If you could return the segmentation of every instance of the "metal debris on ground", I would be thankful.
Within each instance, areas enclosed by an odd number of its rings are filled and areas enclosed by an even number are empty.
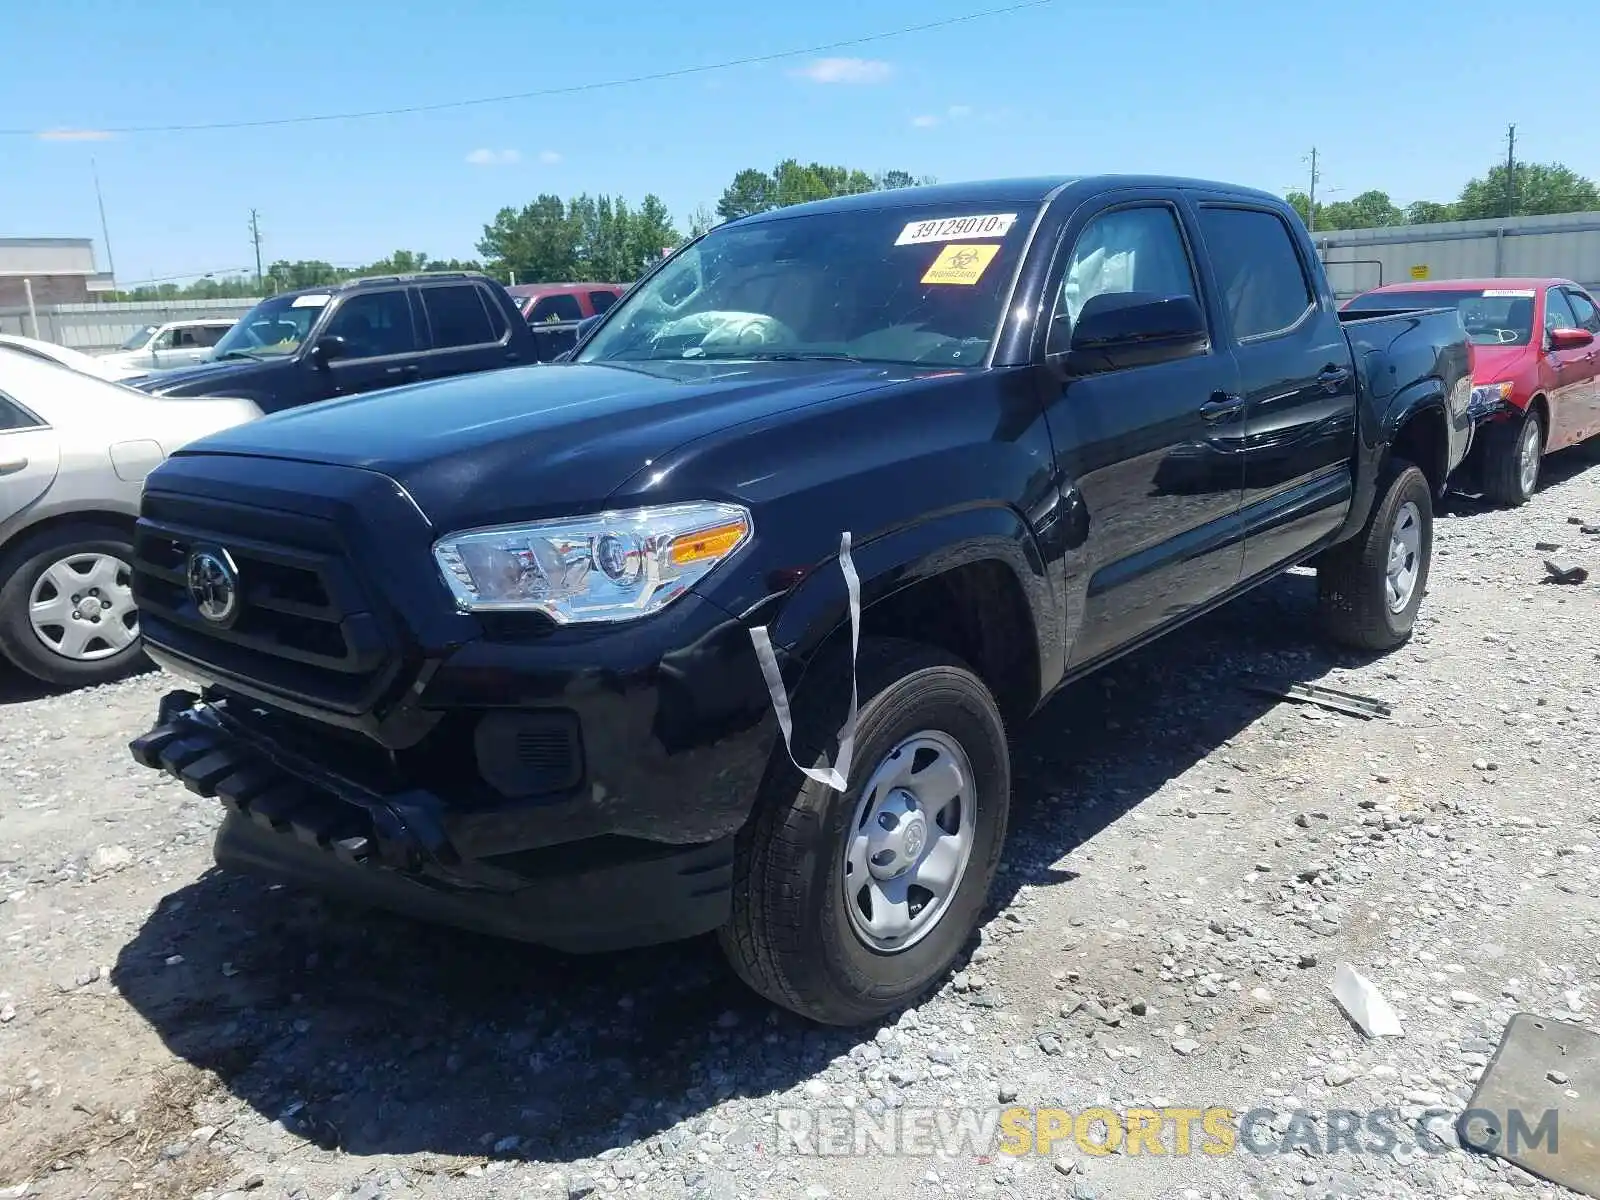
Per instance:
[[[1403,1036],[1403,1029],[1394,1010],[1374,985],[1347,963],[1338,963],[1330,987],[1336,1000],[1347,1015],[1367,1037]]]
[[[1586,568],[1568,559],[1546,558],[1543,563],[1552,582],[1563,584],[1580,584],[1586,581],[1589,573]]]
[[[1527,1013],[1514,1014],[1456,1129],[1463,1147],[1503,1159],[1532,1174],[1585,1195],[1600,1198],[1600,1035],[1577,1025]]]
[[[1544,553],[1549,553],[1561,550],[1561,544],[1548,541],[1539,541],[1535,543],[1535,550]]]
[[[1244,686],[1248,690],[1318,707],[1366,719],[1391,717],[1393,707],[1385,701],[1320,685],[1262,679],[1248,681]]]

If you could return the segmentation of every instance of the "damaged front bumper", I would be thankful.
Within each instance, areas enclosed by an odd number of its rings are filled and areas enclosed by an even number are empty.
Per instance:
[[[164,697],[155,727],[129,744],[136,762],[179,779],[191,792],[219,799],[227,812],[214,847],[218,865],[303,885],[426,920],[576,952],[602,951],[693,937],[725,923],[729,910],[732,868],[732,838],[685,847],[611,835],[497,855],[463,856],[450,832],[455,812],[438,796],[425,790],[378,791],[287,746],[232,716],[225,700],[212,702],[180,690]]]

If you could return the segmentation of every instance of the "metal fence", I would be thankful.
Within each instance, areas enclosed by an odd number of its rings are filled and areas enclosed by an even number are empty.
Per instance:
[[[35,337],[86,352],[116,349],[141,327],[183,319],[211,317],[237,319],[259,301],[247,298],[243,299],[58,304],[36,306],[32,313],[27,307],[0,308],[0,332]]]
[[[1312,234],[1336,294],[1342,299],[1383,284],[1415,280],[1525,276],[1560,276],[1592,289],[1600,288],[1600,211],[1552,215],[1375,228]]]

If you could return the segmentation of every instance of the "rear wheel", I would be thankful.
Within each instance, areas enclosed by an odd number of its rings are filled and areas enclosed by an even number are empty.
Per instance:
[[[112,527],[87,524],[61,525],[28,538],[0,562],[0,651],[18,668],[44,682],[59,686],[81,686],[113,681],[140,667],[145,661],[139,639],[138,616],[130,586],[132,548],[125,535]]]
[[[946,973],[977,924],[1003,848],[1009,804],[1010,769],[1004,725],[991,693],[973,672],[941,650],[895,639],[868,639],[862,643],[857,675],[861,698],[855,762],[844,794],[802,776],[779,754],[736,852],[732,920],[718,933],[725,955],[746,984],[779,1005],[822,1023],[852,1026],[877,1019],[916,1001]],[[796,760],[817,762],[840,721],[839,707],[820,704],[849,694],[849,673],[841,671],[807,684],[795,706]]]
[[[1537,489],[1545,441],[1545,430],[1537,411],[1531,408],[1519,417],[1490,423],[1484,431],[1483,489],[1486,498],[1500,506],[1515,507],[1527,503]]]
[[[1318,564],[1319,607],[1325,628],[1333,639],[1356,650],[1379,651],[1394,649],[1409,639],[1426,589],[1430,566],[1433,535],[1432,493],[1428,481],[1417,466],[1397,458],[1391,460],[1379,480],[1377,501],[1360,535],[1328,551]]]

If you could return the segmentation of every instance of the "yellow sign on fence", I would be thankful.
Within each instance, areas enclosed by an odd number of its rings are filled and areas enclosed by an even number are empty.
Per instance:
[[[1411,280],[1422,281],[1429,279],[1429,267],[1425,264],[1419,264],[1410,266],[1409,272]]]

